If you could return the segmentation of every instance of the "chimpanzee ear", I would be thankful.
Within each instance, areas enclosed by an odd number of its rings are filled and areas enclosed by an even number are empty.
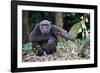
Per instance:
[[[51,21],[49,21],[49,24],[52,25]]]
[[[48,22],[51,24],[51,21]]]
[[[39,29],[42,29],[42,26],[39,22],[38,26],[39,24]]]
[[[50,30],[52,25],[50,21],[49,26],[49,30]]]

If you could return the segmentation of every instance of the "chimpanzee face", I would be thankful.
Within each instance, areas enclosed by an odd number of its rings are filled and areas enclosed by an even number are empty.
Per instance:
[[[49,21],[45,20],[41,22],[40,23],[40,30],[42,34],[48,34],[50,30],[51,26],[51,23]]]
[[[50,33],[49,32],[49,25],[47,24],[42,24],[41,28],[41,32],[44,34]]]

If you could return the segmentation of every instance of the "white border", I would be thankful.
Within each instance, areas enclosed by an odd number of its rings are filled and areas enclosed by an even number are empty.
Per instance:
[[[66,65],[73,65],[77,64],[75,65],[80,64],[93,64],[94,62],[94,10],[92,9],[84,9],[70,8],[65,8],[51,7],[36,6],[28,6],[18,5],[18,12],[17,13],[18,17],[17,21],[18,19],[17,23],[18,21],[18,26],[17,30],[18,28],[18,33],[17,38],[18,36],[17,40],[18,38],[18,43],[16,44],[18,44],[17,59],[18,68],[33,67],[49,66]],[[88,60],[74,60],[60,61],[54,61],[50,62],[52,61],[48,62],[26,62],[28,63],[22,62],[22,10],[28,10],[39,11],[43,11],[58,12],[69,12],[84,13],[90,13],[90,33],[91,31],[90,36],[91,36],[90,39],[91,40],[90,43],[90,51],[91,49],[90,54],[90,59]]]

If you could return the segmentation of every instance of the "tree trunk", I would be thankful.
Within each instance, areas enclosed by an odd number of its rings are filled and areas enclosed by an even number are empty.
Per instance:
[[[62,13],[61,12],[57,12],[55,15],[56,26],[60,27],[58,28],[63,28],[63,22]],[[61,37],[58,36],[57,40],[58,38],[58,41],[61,41]]]
[[[29,37],[28,39],[29,33],[29,15],[28,11],[24,11],[26,12],[23,12],[23,43],[29,42]]]

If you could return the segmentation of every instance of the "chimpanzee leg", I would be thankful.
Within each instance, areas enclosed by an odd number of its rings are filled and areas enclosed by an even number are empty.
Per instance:
[[[36,48],[38,44],[34,42],[32,42],[32,44],[33,52],[36,53]]]
[[[43,48],[41,48],[40,44],[36,42],[32,42],[32,45],[34,53],[36,53],[37,56],[39,56],[43,55],[44,51]]]
[[[44,50],[47,54],[51,54],[55,52],[56,52],[56,39],[52,37],[49,37],[51,38],[47,41],[49,42],[44,42],[40,44],[38,42],[38,44],[34,44],[35,46],[36,51],[36,55],[40,56],[44,54]],[[38,46],[39,45],[39,48]]]
[[[52,38],[49,39],[47,43],[47,47],[43,49],[45,50],[47,54],[51,54],[55,52],[56,52],[56,39],[52,37]]]

